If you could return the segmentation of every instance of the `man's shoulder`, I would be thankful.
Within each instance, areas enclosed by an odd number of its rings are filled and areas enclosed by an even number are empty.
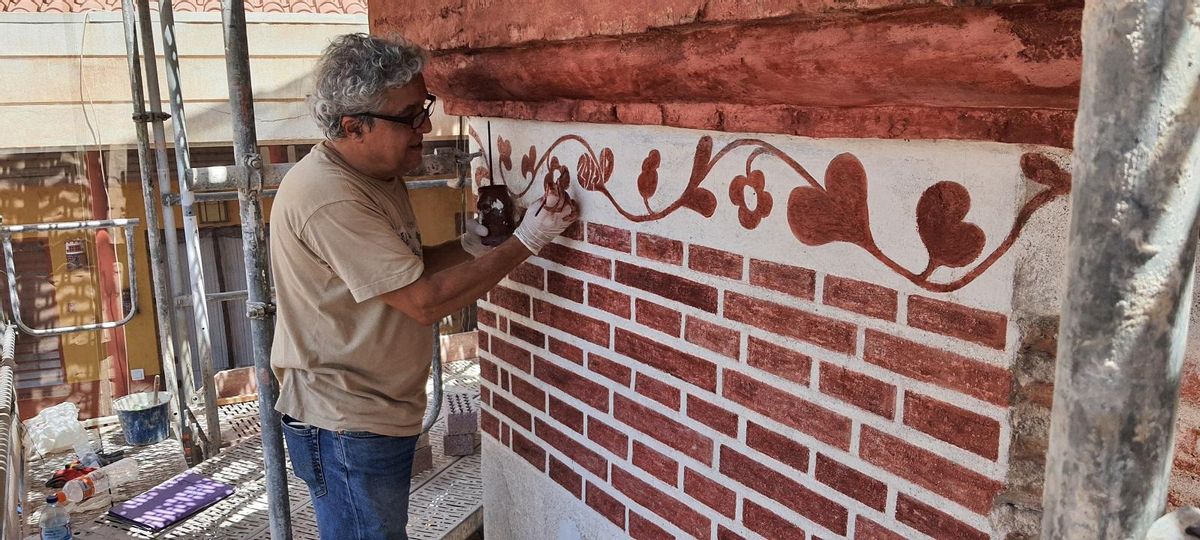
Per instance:
[[[362,201],[365,195],[349,173],[328,159],[325,159],[315,151],[300,160],[287,172],[282,180],[272,207],[307,215],[325,206],[344,201]]]

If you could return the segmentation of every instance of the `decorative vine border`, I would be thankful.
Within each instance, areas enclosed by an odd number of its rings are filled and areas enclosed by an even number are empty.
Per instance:
[[[519,191],[509,190],[517,198],[527,193],[544,167],[543,187],[548,191],[565,192],[571,181],[570,169],[553,154],[562,144],[575,143],[585,150],[577,162],[575,177],[580,188],[603,195],[622,216],[633,222],[657,221],[683,208],[712,218],[719,203],[713,192],[702,186],[716,164],[734,150],[745,147],[754,148],[745,160],[745,174],[734,176],[729,189],[730,202],[738,208],[740,225],[753,231],[775,207],[774,197],[766,189],[766,173],[753,167],[756,160],[766,155],[778,159],[803,179],[803,185],[791,189],[785,211],[792,234],[805,245],[817,246],[838,241],[857,245],[893,271],[921,288],[935,292],[949,292],[962,288],[983,274],[1011,248],[1032,215],[1040,208],[1071,191],[1071,175],[1045,153],[1031,152],[1021,155],[1020,165],[1025,178],[1047,187],[1025,202],[1006,237],[995,249],[961,277],[948,282],[932,282],[931,276],[939,267],[962,268],[979,261],[987,238],[980,226],[964,221],[972,203],[967,188],[954,181],[940,181],[925,189],[916,208],[917,230],[929,256],[928,266],[919,273],[903,267],[879,248],[872,235],[867,200],[867,174],[861,162],[851,153],[838,154],[826,167],[823,185],[787,153],[760,139],[742,138],[730,142],[713,154],[713,139],[703,135],[697,143],[688,184],[677,199],[656,211],[649,202],[657,191],[661,153],[653,148],[644,159],[636,182],[646,212],[624,208],[607,188],[615,164],[612,149],[603,147],[598,155],[584,137],[572,134],[559,137],[540,156],[533,144],[521,158],[521,178],[527,181]],[[511,186],[504,172],[513,170],[512,142],[497,136],[499,174],[505,185]],[[476,185],[492,175],[490,168],[478,167],[475,172]],[[747,187],[757,195],[752,208],[744,195]],[[473,128],[468,133],[482,149],[486,148]]]

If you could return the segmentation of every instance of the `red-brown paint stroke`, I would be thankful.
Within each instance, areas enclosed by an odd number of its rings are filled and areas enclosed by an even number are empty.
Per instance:
[[[539,158],[535,145],[522,158],[521,174],[526,184],[515,190],[504,173],[512,170],[511,142],[502,138],[499,176],[516,198],[525,195],[535,182],[537,172],[546,167],[543,188],[565,194],[570,182],[570,172],[553,153],[563,144],[575,142],[585,150],[576,167],[580,188],[602,194],[623,217],[635,223],[659,220],[684,207],[710,219],[718,207],[715,195],[701,186],[715,165],[732,151],[744,147],[755,148],[746,159],[745,174],[734,177],[729,190],[730,202],[739,209],[739,222],[747,229],[753,229],[772,211],[773,199],[765,187],[765,172],[752,168],[755,160],[765,155],[778,159],[799,176],[804,184],[791,190],[786,210],[789,228],[800,243],[815,246],[841,241],[859,246],[896,273],[923,289],[935,292],[955,291],[975,280],[1009,250],[1032,215],[1044,205],[1070,192],[1070,174],[1046,155],[1034,152],[1023,154],[1019,162],[1024,175],[1030,180],[1048,187],[1024,203],[1006,237],[987,257],[964,275],[950,282],[934,282],[929,277],[940,267],[963,268],[980,258],[987,236],[977,225],[964,221],[972,203],[967,188],[953,181],[939,181],[925,190],[918,203],[916,219],[918,232],[929,256],[928,266],[920,273],[912,272],[882,252],[872,235],[867,201],[868,175],[860,161],[851,152],[838,155],[826,166],[824,185],[784,151],[762,140],[745,138],[732,141],[713,154],[713,139],[705,135],[698,141],[689,180],[679,198],[659,210],[651,208],[650,201],[658,187],[657,170],[661,162],[661,153],[653,148],[643,161],[637,184],[646,212],[638,213],[619,204],[607,187],[613,170],[613,154],[610,148],[602,148],[599,157],[586,139],[571,133],[554,141]],[[753,210],[748,208],[743,194],[747,186],[756,192],[758,203]],[[476,183],[492,171],[476,169]],[[468,132],[480,148],[484,148],[474,130]]]

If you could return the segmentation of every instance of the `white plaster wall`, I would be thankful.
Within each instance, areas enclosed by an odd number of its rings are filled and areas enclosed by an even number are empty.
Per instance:
[[[0,13],[0,99],[0,149],[37,150],[136,144],[123,28],[120,12],[65,13]],[[247,13],[247,26],[258,138],[263,144],[314,141],[324,137],[309,116],[305,100],[311,89],[311,72],[322,50],[339,34],[368,31],[366,15]],[[181,73],[190,140],[195,144],[229,143],[231,132],[220,13],[180,13],[175,16]],[[457,130],[457,117],[435,114],[432,138],[454,136]],[[159,63],[159,85],[163,96],[168,95],[157,13],[152,16]],[[164,100],[163,111],[171,110]]]
[[[598,540],[624,538],[625,534],[613,524],[512,452],[490,437],[483,437],[482,442],[482,477],[485,490],[484,518],[486,534],[489,540]]]

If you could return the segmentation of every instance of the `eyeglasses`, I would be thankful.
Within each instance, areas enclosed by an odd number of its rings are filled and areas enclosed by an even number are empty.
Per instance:
[[[432,94],[427,94],[423,109],[419,112],[413,115],[405,116],[396,116],[365,112],[357,113],[347,116],[365,116],[402,124],[406,124],[414,130],[419,129],[424,122],[431,117],[436,100],[436,96]]]

